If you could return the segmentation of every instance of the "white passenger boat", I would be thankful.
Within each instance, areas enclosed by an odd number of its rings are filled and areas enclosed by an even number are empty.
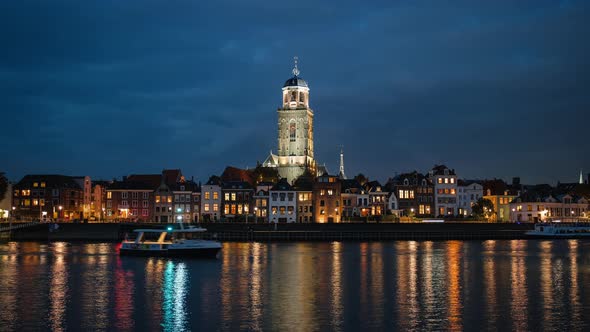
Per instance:
[[[132,240],[123,240],[119,251],[120,255],[153,256],[178,257],[178,256],[191,257],[215,258],[222,247],[220,242],[201,239],[200,235],[207,230],[199,227],[190,227],[185,229],[181,225],[181,229],[173,229],[171,226],[166,229],[138,229],[134,230],[136,237]]]
[[[543,223],[535,224],[534,230],[528,231],[525,234],[532,237],[553,238],[569,238],[586,237],[590,238],[590,223],[557,223],[553,222],[551,223]]]

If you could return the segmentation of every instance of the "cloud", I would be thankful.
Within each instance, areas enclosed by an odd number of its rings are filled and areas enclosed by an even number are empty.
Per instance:
[[[525,181],[569,180],[576,169],[590,167],[584,135],[590,101],[584,87],[588,87],[590,47],[582,38],[590,32],[589,5],[586,1],[510,1],[441,3],[437,1],[317,2],[224,1],[209,3],[182,1],[174,4],[150,0],[139,3],[112,1],[25,1],[0,3],[0,21],[6,27],[0,35],[3,51],[0,57],[0,108],[5,111],[11,125],[0,132],[0,149],[10,156],[4,164],[10,177],[53,170],[108,178],[128,172],[157,172],[163,167],[186,167],[185,173],[202,178],[221,171],[224,165],[253,165],[276,145],[276,109],[280,103],[282,83],[289,77],[294,54],[300,57],[300,69],[311,88],[311,104],[315,111],[316,158],[335,170],[340,144],[345,146],[347,173],[361,172],[382,180],[401,170],[426,170],[435,163],[444,162],[466,177],[519,176]]]

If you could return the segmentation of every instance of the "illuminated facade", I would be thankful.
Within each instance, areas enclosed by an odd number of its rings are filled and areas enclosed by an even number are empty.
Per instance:
[[[266,182],[262,182],[257,185],[255,193],[253,197],[254,213],[255,217],[254,222],[268,222],[269,200],[269,193],[270,189],[274,186],[274,183]]]
[[[296,192],[297,200],[297,214],[298,222],[303,223],[314,222],[313,207],[313,184],[314,178],[307,172],[295,181],[293,187]]]
[[[295,60],[295,66],[293,70],[294,76],[286,81],[282,89],[282,107],[277,110],[278,114],[278,154],[275,159],[277,163],[279,174],[281,178],[286,178],[289,183],[293,183],[295,179],[304,173],[306,166],[315,170],[313,132],[313,119],[314,115],[313,111],[309,106],[309,88],[306,81],[299,77],[299,71],[297,67],[297,60]]]
[[[454,170],[449,168],[444,165],[435,165],[433,169],[430,171],[429,176],[434,185],[435,208],[434,213],[437,216],[454,216],[458,213],[457,206],[457,177]]]
[[[135,181],[130,181],[126,179],[123,181],[115,181],[108,187],[106,195],[106,219],[114,221],[136,221],[149,222],[153,220],[153,213],[154,191],[153,186],[148,183]]]
[[[490,221],[495,222],[510,222],[510,204],[514,199],[520,195],[521,186],[520,185],[520,178],[514,178],[512,184],[510,185],[500,179],[486,180],[482,182],[483,186],[483,198],[491,201],[494,207],[494,214]]]
[[[479,199],[483,197],[483,186],[480,184],[472,181],[468,182],[459,179],[457,187],[457,194],[458,214],[464,216],[470,216],[472,213],[472,207]]]
[[[434,187],[431,178],[428,177],[416,171],[412,172],[399,174],[388,180],[385,186],[386,190],[393,192],[397,197],[399,213],[404,216],[413,216],[421,218],[434,216]]]
[[[269,221],[273,223],[293,223],[297,221],[297,193],[285,179],[283,179],[273,186],[269,192],[269,208],[270,212],[269,217]]]
[[[228,221],[236,221],[247,222],[249,217],[251,222],[254,221],[253,197],[255,192],[250,183],[243,181],[232,181],[230,182],[224,182],[221,187],[222,201],[222,216]]]
[[[342,209],[341,184],[337,176],[331,176],[325,175],[317,178],[315,182],[313,183],[312,196],[314,204],[313,208],[314,210],[314,218],[315,222],[322,223],[331,222],[338,223],[341,221]]]
[[[7,185],[7,189],[4,198],[0,199],[0,219],[7,219],[12,216],[12,192],[12,183],[8,182]]]
[[[513,200],[510,204],[510,217],[511,221],[522,222],[534,222],[554,220],[567,221],[577,221],[588,217],[589,200],[583,197],[568,194],[558,195],[550,195],[543,197],[534,193],[526,193]]]
[[[92,196],[92,185],[90,177],[86,176],[79,176],[73,178],[79,185],[83,190],[83,205],[82,210],[83,214],[83,218],[87,218],[91,216],[92,212],[91,206]]]
[[[62,221],[79,220],[84,218],[84,190],[74,177],[61,175],[27,175],[13,186],[12,195],[12,203],[15,208],[14,214],[17,219],[30,220],[58,220]]]
[[[206,222],[211,221],[219,221],[221,217],[221,181],[219,177],[212,176],[206,184],[201,187],[201,214],[202,220]]]

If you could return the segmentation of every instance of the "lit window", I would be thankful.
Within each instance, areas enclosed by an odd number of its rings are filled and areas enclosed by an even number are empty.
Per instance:
[[[213,206],[213,211],[215,212],[219,211],[219,205],[216,203],[214,203]]]
[[[443,182],[442,178],[438,178],[438,183],[440,184],[444,183]]]
[[[113,192],[109,191],[107,193],[107,199],[112,199],[112,193]]]
[[[236,201],[236,193],[231,193],[231,199],[232,201]]]
[[[452,185],[455,181],[455,179],[454,178],[450,178],[450,182]]]
[[[230,205],[226,204],[224,206],[224,214],[229,214],[229,206]]]
[[[229,193],[225,193],[224,195],[224,199],[225,201],[229,201],[230,199],[230,195]]]
[[[214,200],[218,200],[219,198],[219,193],[217,192],[213,192],[213,198]]]
[[[155,198],[155,202],[158,203],[160,203],[160,197],[158,194]]]
[[[33,185],[33,187],[38,187],[38,182],[34,182]]]
[[[204,199],[209,200],[210,198],[210,192],[205,192],[204,197]]]
[[[329,196],[333,195],[333,190],[332,189],[328,189],[328,195],[331,195]]]
[[[209,212],[210,208],[210,205],[209,204],[205,204],[204,206],[204,210],[205,212]]]
[[[444,178],[444,183],[447,184],[449,183],[449,178]]]
[[[172,203],[173,196],[172,198],[171,194],[170,196],[167,196],[167,203]]]

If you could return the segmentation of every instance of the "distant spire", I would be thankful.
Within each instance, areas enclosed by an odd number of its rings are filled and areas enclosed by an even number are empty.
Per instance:
[[[294,76],[298,76],[300,72],[298,68],[298,57],[296,56],[293,57],[294,61],[294,67],[292,71],[294,75]]]
[[[347,178],[344,171],[344,163],[343,150],[341,146],[340,159],[339,177],[341,179],[347,179]]]
[[[583,169],[580,169],[579,184],[583,184],[584,183],[583,176]]]

